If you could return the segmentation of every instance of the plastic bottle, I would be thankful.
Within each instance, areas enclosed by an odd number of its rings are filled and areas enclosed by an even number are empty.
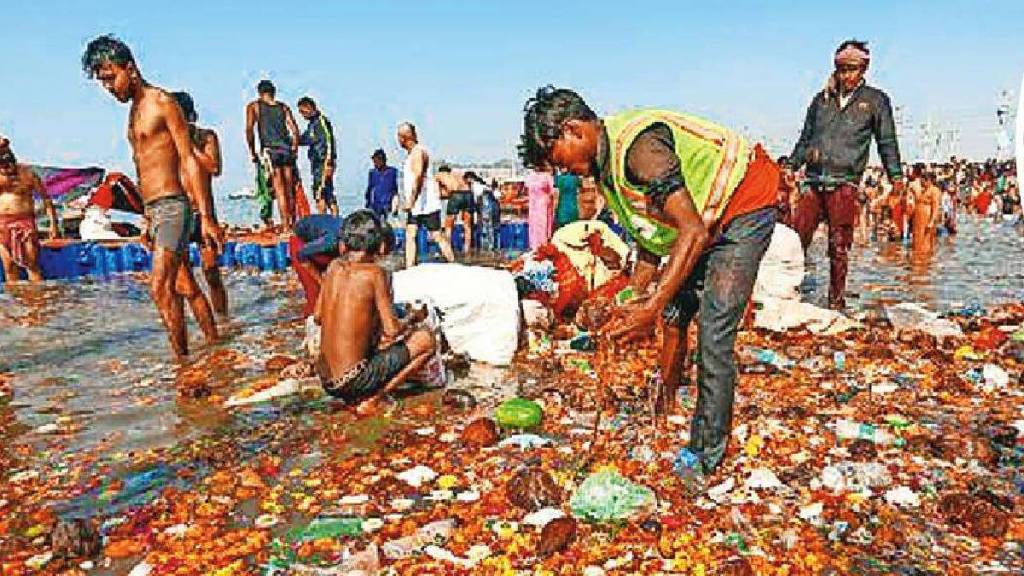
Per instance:
[[[679,450],[676,455],[673,464],[673,470],[678,478],[682,481],[688,492],[694,493],[698,493],[702,492],[706,484],[701,465],[700,458],[697,454],[684,447]]]

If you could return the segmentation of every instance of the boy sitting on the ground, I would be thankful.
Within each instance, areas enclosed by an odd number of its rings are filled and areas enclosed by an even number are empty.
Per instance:
[[[340,255],[327,269],[313,316],[322,327],[321,350],[318,368],[325,390],[333,396],[358,404],[357,411],[361,414],[372,412],[378,400],[399,385],[426,362],[434,350],[434,336],[426,330],[417,330],[403,338],[403,326],[394,315],[393,302],[386,272],[375,263],[384,239],[384,231],[375,215],[368,211],[357,211],[345,219],[341,227],[339,247]]]

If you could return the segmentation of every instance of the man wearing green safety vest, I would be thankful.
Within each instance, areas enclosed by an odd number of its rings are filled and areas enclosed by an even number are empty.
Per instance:
[[[649,297],[631,306],[605,330],[610,336],[624,339],[650,332],[660,316],[665,319],[666,335],[661,361],[665,383],[658,404],[661,415],[676,410],[687,325],[698,314],[700,358],[697,403],[691,424],[689,449],[700,459],[702,473],[710,473],[722,462],[730,433],[737,370],[733,352],[738,326],[748,302],[762,257],[769,243],[776,219],[776,201],[780,171],[759,146],[752,146],[738,133],[697,117],[663,110],[632,110],[600,119],[575,91],[550,87],[541,88],[526,105],[520,153],[527,167],[546,162],[579,175],[595,176],[611,210],[638,245],[638,261],[633,280],[644,289],[661,267],[660,279]]]

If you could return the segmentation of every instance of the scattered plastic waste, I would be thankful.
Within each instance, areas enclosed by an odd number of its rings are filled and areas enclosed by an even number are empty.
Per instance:
[[[896,437],[887,431],[876,426],[869,424],[859,423],[845,419],[841,419],[836,422],[835,431],[837,438],[844,440],[850,440],[861,439],[871,441],[883,445],[893,444],[897,441]]]
[[[248,326],[221,347],[203,351],[186,367],[151,362],[144,349],[132,349],[128,360],[98,359],[89,344],[61,377],[17,369],[17,388],[1,373],[0,427],[0,572],[212,576],[440,573],[660,573],[916,574],[948,571],[1020,573],[1022,569],[1024,478],[1023,347],[1015,337],[1024,321],[1024,306],[1010,305],[979,314],[945,316],[965,334],[937,344],[934,334],[915,330],[895,331],[868,312],[860,329],[833,336],[811,330],[739,332],[740,368],[729,448],[721,465],[706,476],[698,454],[685,450],[698,392],[686,385],[673,414],[656,420],[649,396],[659,385],[657,339],[616,347],[595,338],[593,351],[574,350],[571,342],[582,329],[580,312],[536,331],[535,341],[551,345],[516,357],[510,370],[474,364],[470,375],[443,390],[404,389],[375,416],[362,419],[333,401],[252,401],[243,409],[222,410],[227,398],[251,399],[288,381],[304,326],[291,316],[255,332]],[[524,403],[535,422],[496,422],[497,408],[508,397]],[[614,291],[593,307],[588,323],[615,312]],[[89,557],[90,536],[75,520],[84,518],[96,527],[103,549]],[[104,409],[96,412],[83,398],[94,385],[101,389]],[[138,301],[150,306],[144,283],[136,287]],[[205,395],[182,392],[198,385],[208,388]]]
[[[912,491],[908,486],[900,486],[890,490],[885,493],[885,500],[891,504],[901,506],[916,507],[920,505],[920,500],[917,494]]]
[[[428,545],[443,546],[448,540],[456,525],[455,520],[439,520],[422,526],[412,535],[386,542],[380,549],[386,558],[394,560],[404,558],[418,552]]]
[[[919,331],[939,338],[963,336],[963,332],[957,324],[949,320],[941,318],[936,314],[929,311],[919,304],[911,303],[902,303],[885,307],[885,312],[893,326],[898,331],[910,330]]]
[[[419,487],[425,483],[433,481],[437,477],[437,473],[430,468],[422,465],[418,465],[396,475],[397,478],[414,487]]]
[[[515,434],[499,442],[499,446],[515,446],[525,450],[547,445],[551,443],[549,439],[533,434]]]

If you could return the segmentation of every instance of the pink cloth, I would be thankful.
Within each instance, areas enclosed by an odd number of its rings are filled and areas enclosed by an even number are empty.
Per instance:
[[[552,173],[531,171],[526,176],[524,182],[528,197],[528,214],[529,245],[532,250],[544,244],[548,243],[553,233],[554,209],[554,181]]]

